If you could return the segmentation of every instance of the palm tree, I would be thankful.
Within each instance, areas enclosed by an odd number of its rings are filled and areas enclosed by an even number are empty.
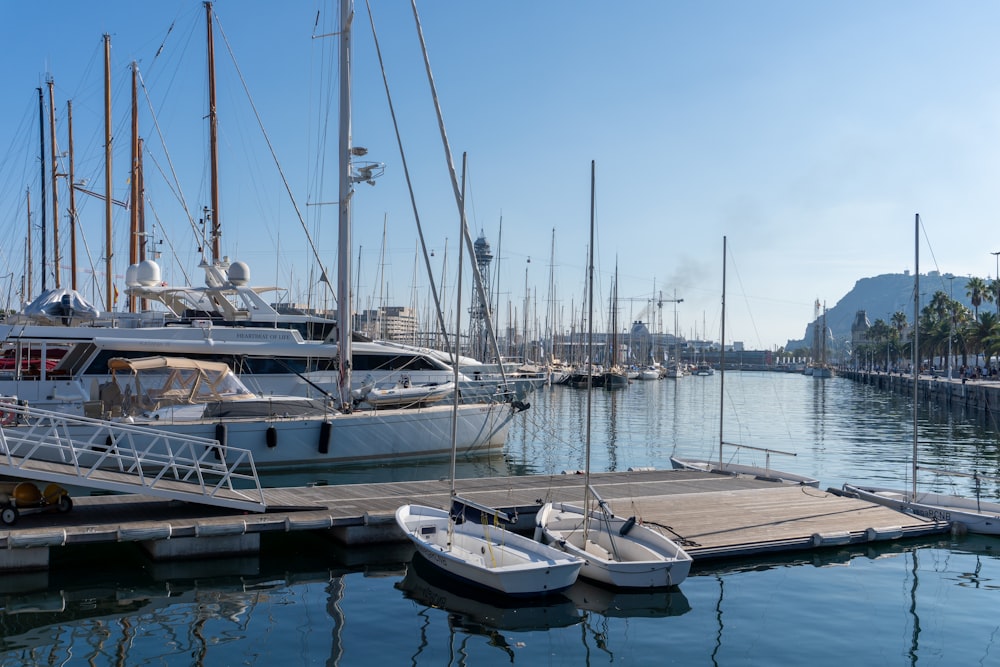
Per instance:
[[[990,291],[985,282],[982,278],[974,277],[970,277],[966,285],[967,295],[970,299],[975,311],[975,318],[978,319],[978,308],[984,300],[993,300]]]
[[[992,302],[996,303],[998,306],[998,311],[1000,311],[1000,277],[991,280],[987,294],[987,299]]]
[[[983,352],[988,360],[995,348],[991,348],[992,339],[998,335],[999,331],[1000,323],[995,313],[989,312],[984,312],[978,319],[970,323],[966,331],[966,339],[970,347],[976,351],[976,364],[978,367],[978,361],[979,353]]]
[[[889,349],[890,335],[893,329],[881,318],[875,321],[868,330],[867,335],[868,341],[871,346],[871,351],[874,358],[879,358],[879,353],[884,350],[886,354],[885,359],[886,367],[888,367],[889,357]]]
[[[904,311],[896,311],[891,317],[890,321],[896,332],[897,365],[899,360],[899,355],[901,352],[901,342],[903,337],[903,333],[906,329],[908,325],[907,317]]]

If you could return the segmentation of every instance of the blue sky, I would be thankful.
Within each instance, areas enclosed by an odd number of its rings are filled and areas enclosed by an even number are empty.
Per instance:
[[[989,2],[626,2],[418,2],[418,7],[455,163],[467,152],[469,165],[468,216],[475,235],[484,232],[498,258],[501,324],[513,313],[523,322],[527,282],[529,320],[544,323],[549,302],[550,247],[555,229],[554,278],[561,328],[568,329],[585,293],[591,159],[597,161],[597,282],[602,321],[617,262],[621,321],[650,318],[649,298],[678,296],[681,334],[719,338],[723,236],[728,236],[727,339],[769,349],[804,335],[816,298],[832,306],[862,277],[913,269],[913,215],[920,212],[928,233],[920,268],[983,277],[995,275],[997,195],[1000,178],[1000,56],[995,37],[1000,5]],[[147,222],[165,242],[161,263],[167,282],[197,279],[197,241],[177,191],[196,220],[208,200],[204,8],[194,0],[86,3],[44,0],[4,4],[0,32],[8,62],[0,72],[0,228],[0,273],[23,274],[26,188],[38,221],[38,88],[54,78],[59,150],[67,149],[66,100],[72,98],[76,178],[103,192],[103,33],[111,34],[116,198],[128,195],[129,63],[136,60],[146,87],[140,103],[140,132],[146,141]],[[224,254],[250,264],[254,283],[288,286],[295,301],[305,301],[316,287],[303,222],[331,270],[335,266],[336,208],[316,205],[336,199],[336,78],[329,75],[336,42],[311,36],[334,28],[334,3],[218,0],[216,38]],[[417,236],[364,3],[359,3],[355,33],[354,141],[387,167],[374,189],[361,185],[355,198],[354,260],[362,307],[381,301],[427,309],[427,279],[415,260]],[[458,220],[408,1],[372,0],[373,12],[422,222],[450,302],[456,275]],[[80,196],[80,264],[86,267],[83,292],[103,283],[103,202]],[[303,217],[301,224],[267,149],[228,51],[230,47]],[[127,213],[115,207],[116,284],[125,272]],[[654,327],[673,330],[673,303],[664,303]],[[66,213],[59,222],[63,264],[69,266]]]

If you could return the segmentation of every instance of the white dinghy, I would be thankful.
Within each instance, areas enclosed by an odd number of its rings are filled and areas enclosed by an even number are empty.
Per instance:
[[[677,586],[688,576],[693,559],[682,548],[660,532],[636,521],[635,516],[627,519],[614,515],[604,501],[591,489],[598,508],[586,512],[580,507],[565,503],[546,503],[537,515],[536,539],[556,546],[573,556],[584,560],[579,576],[618,588],[652,588]]]
[[[404,505],[395,510],[396,521],[419,552],[429,563],[450,576],[467,584],[513,597],[538,597],[563,591],[573,585],[583,565],[582,561],[564,552],[490,523],[476,523],[453,516],[445,510],[419,505]]]

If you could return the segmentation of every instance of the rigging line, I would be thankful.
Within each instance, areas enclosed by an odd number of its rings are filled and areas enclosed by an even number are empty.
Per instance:
[[[328,273],[322,261],[318,250],[309,231],[287,179],[281,166],[272,143],[267,133],[257,108],[250,93],[249,88],[238,64],[230,44],[221,24],[218,13],[214,13],[214,17],[241,84],[270,153],[297,217],[302,227],[315,260],[321,269],[321,277],[320,282],[324,282],[336,299],[333,288],[328,279]]]
[[[183,195],[175,191],[167,179],[162,167],[153,155],[147,151],[146,155],[162,176],[164,176],[164,181],[168,188],[178,200],[192,224],[196,240],[198,239],[197,229],[194,225],[183,199]],[[183,264],[179,262],[180,269],[184,279],[187,284],[191,284],[191,280],[183,266]],[[168,239],[172,254],[175,260],[179,260],[176,250],[164,232],[164,237]],[[162,234],[164,227],[162,221],[154,209],[154,215],[160,225]],[[152,203],[147,195],[144,202],[152,208]]]
[[[921,217],[921,228],[924,234],[924,238],[932,259],[932,262],[938,275],[938,279],[940,283],[942,292],[947,291],[944,282],[947,278],[941,271],[939,266],[932,246],[930,242],[930,239],[923,221],[923,217]]]
[[[454,196],[463,223],[461,233],[469,254],[470,268],[481,303],[487,303],[486,293],[481,274],[475,260],[474,246],[467,222],[464,189],[460,191],[452,153],[444,124],[442,112],[429,61],[429,57],[415,0],[410,1],[422,53],[425,70],[431,91],[431,97],[433,101]],[[490,309],[485,307],[483,313],[493,352],[498,361],[502,358]],[[499,368],[503,385],[507,385],[508,381],[503,364],[499,364]]]
[[[339,76],[339,53],[334,49],[327,49],[327,41],[321,38],[340,34],[332,31],[328,34],[315,34],[321,16],[318,10],[312,40],[321,39],[318,56],[313,52],[310,59],[310,81],[318,81],[318,91],[310,85],[308,108],[316,110],[315,123],[313,114],[309,114],[307,134],[310,138],[309,145],[322,146],[329,145],[331,110],[339,104],[337,87],[330,82],[335,75]],[[325,201],[324,188],[327,159],[329,151],[317,150],[311,162],[311,171],[307,171],[306,181],[309,193],[314,193],[320,203]],[[322,207],[318,207],[311,221],[313,232],[319,234],[322,227]],[[312,195],[307,195],[307,206]]]
[[[419,240],[430,285],[431,292],[435,305],[439,328],[445,334],[445,350],[450,347],[447,343],[448,329],[444,319],[443,311],[434,278],[434,273],[431,265],[414,193],[412,182],[402,141],[396,114],[390,91],[380,45],[374,23],[374,19],[371,11],[370,2],[366,2],[375,48],[381,71],[389,109],[400,154],[403,171],[406,182],[417,229]]]
[[[186,200],[181,189],[180,180],[177,175],[164,137],[158,122],[158,117],[153,105],[141,71],[138,72],[139,83],[144,95],[160,144],[163,148],[173,183],[167,178],[152,152],[146,149],[146,153],[163,176],[168,186],[178,200],[188,220],[196,239],[200,238],[197,225],[187,205]]]
[[[743,298],[751,324],[757,339],[759,346],[761,339],[750,304],[735,257],[731,249],[727,249],[733,271],[736,275],[736,279],[740,287],[740,292]],[[783,403],[781,400],[774,400],[779,412],[782,416],[786,431],[787,436],[792,440],[791,424],[783,408]],[[775,399],[779,398],[775,381],[772,377],[770,383],[774,393]]]
[[[183,278],[185,284],[190,285],[191,281],[187,273],[183,263],[179,261],[179,257],[169,235],[167,235],[164,229],[164,225],[150,198],[146,197],[145,202],[153,214],[155,220],[159,227],[162,238],[166,240],[176,264],[182,274]]]

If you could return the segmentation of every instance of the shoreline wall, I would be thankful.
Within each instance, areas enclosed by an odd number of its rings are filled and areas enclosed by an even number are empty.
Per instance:
[[[918,395],[921,400],[934,401],[947,407],[963,407],[991,412],[1000,407],[1000,382],[993,380],[972,380],[950,379],[923,374],[918,377]],[[862,371],[838,370],[838,375],[860,383],[874,386],[881,389],[911,396],[913,392],[913,379],[911,375],[903,374],[891,374]]]

